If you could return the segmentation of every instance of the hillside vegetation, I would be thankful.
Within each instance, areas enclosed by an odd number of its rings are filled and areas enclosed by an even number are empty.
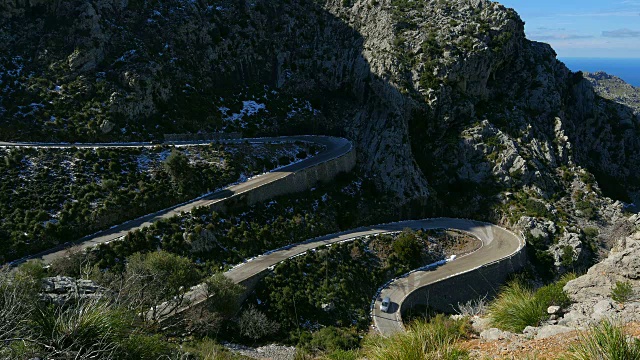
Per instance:
[[[0,262],[5,262],[55,246],[136,218],[192,199],[233,183],[314,154],[318,149],[301,143],[266,145],[216,145],[179,147],[157,146],[153,148],[63,149],[41,148],[0,148],[0,200],[0,245],[4,250],[0,256]]]
[[[401,236],[378,249],[374,240],[336,246],[280,264],[241,308],[234,301],[242,292],[219,273],[254,256],[314,237],[356,227],[400,220],[442,216],[471,218],[498,224],[522,234],[527,244],[526,285],[512,282],[491,305],[493,325],[516,332],[562,318],[568,325],[589,328],[602,314],[636,320],[637,242],[625,238],[640,226],[633,204],[640,204],[640,125],[633,90],[620,83],[569,71],[549,45],[526,39],[524,23],[514,10],[488,0],[4,0],[0,8],[0,141],[104,142],[159,139],[169,133],[241,132],[244,137],[299,134],[340,135],[354,142],[358,170],[302,192],[251,206],[239,204],[219,213],[206,208],[159,221],[124,238],[57,261],[45,268],[39,263],[30,263],[1,278],[0,358],[231,358],[216,343],[226,338],[253,346],[275,339],[299,346],[299,357],[420,359],[472,357],[479,354],[463,346],[477,335],[467,327],[474,320],[427,316],[393,339],[367,336],[367,299],[381,282],[432,259],[423,236]],[[0,247],[0,262],[8,261],[172,205],[315,152],[300,145],[244,146],[134,149],[0,149]],[[234,303],[211,302],[166,327],[159,326],[154,304],[171,299],[179,304],[190,287],[206,279],[209,293]],[[609,345],[625,337],[620,324],[595,327],[575,353],[604,357],[634,356],[638,342],[628,341],[618,354]],[[563,285],[562,274],[584,272],[613,249],[602,275],[595,270]],[[568,307],[550,318],[548,304]],[[490,335],[512,336],[497,328]]]

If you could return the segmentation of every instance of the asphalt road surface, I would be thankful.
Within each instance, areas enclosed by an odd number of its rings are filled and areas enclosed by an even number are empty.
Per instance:
[[[524,245],[524,241],[513,233],[497,226],[491,224],[469,220],[441,218],[429,220],[408,226],[415,229],[414,225],[422,229],[445,228],[461,230],[476,236],[482,241],[482,246],[476,251],[440,266],[435,269],[414,272],[406,277],[395,280],[382,290],[375,302],[373,312],[374,325],[382,335],[389,336],[398,332],[405,331],[399,310],[405,298],[412,292],[441,280],[473,270],[482,266],[508,257],[520,250]],[[380,312],[380,303],[386,296],[391,299],[390,313]]]
[[[424,286],[455,275],[472,270],[485,264],[500,260],[513,254],[524,246],[524,242],[514,234],[497,226],[491,224],[469,220],[448,218],[432,218],[434,219],[414,220],[359,228],[316,238],[262,255],[236,266],[224,274],[236,283],[241,283],[271,268],[281,262],[310,250],[327,245],[349,241],[366,236],[401,231],[406,228],[417,229],[454,229],[464,231],[476,236],[483,242],[482,246],[474,252],[441,266],[434,271],[418,271],[405,278],[400,279],[392,283],[382,291],[375,304],[373,315],[373,320],[376,327],[383,335],[387,336],[399,331],[404,331],[397,309],[408,294]],[[185,297],[191,306],[206,300],[206,293],[203,286],[199,285],[191,290]],[[383,313],[379,311],[381,299],[387,296],[391,297],[394,313]],[[159,308],[174,309],[169,305],[164,305]]]
[[[255,143],[266,143],[304,141],[323,145],[324,149],[317,155],[268,173],[257,176],[245,182],[230,186],[224,189],[203,197],[129,221],[106,230],[85,237],[74,242],[62,244],[54,248],[13,262],[14,265],[32,259],[40,259],[46,263],[50,263],[56,259],[65,257],[70,249],[81,250],[101,244],[120,239],[129,232],[146,227],[163,218],[169,218],[184,212],[189,212],[196,207],[210,205],[224,200],[233,195],[246,192],[266,184],[283,178],[295,172],[339,157],[351,151],[352,144],[347,139],[326,136],[293,136],[287,137],[223,140],[217,142],[234,144],[244,142]],[[13,147],[84,148],[113,147],[152,147],[158,145],[147,143],[80,144],[15,143],[0,142],[0,146]],[[212,141],[195,141],[193,142],[178,142],[162,143],[166,145],[190,145],[207,144]]]

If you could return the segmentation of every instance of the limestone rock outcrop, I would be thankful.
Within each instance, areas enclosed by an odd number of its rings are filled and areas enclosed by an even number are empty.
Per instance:
[[[589,323],[606,318],[623,321],[625,323],[633,321],[640,321],[640,232],[637,232],[631,236],[621,238],[616,247],[612,249],[608,257],[594,266],[586,274],[567,283],[564,289],[575,303],[570,307],[569,311],[560,322],[571,326],[583,326]],[[612,299],[612,290],[618,282],[631,284],[632,292],[627,300],[623,302],[617,302]],[[640,226],[640,218],[637,214],[630,219]]]
[[[50,303],[61,305],[71,301],[75,301],[79,299],[97,299],[105,295],[108,292],[104,288],[99,286],[94,282],[90,280],[79,279],[63,276],[56,276],[42,279],[42,288],[40,294],[41,300]]]

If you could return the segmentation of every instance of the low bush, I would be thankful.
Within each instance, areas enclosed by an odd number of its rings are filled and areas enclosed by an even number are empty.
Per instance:
[[[468,351],[455,344],[458,340],[468,335],[466,331],[468,324],[467,320],[453,320],[440,314],[428,322],[417,321],[411,324],[404,333],[399,333],[387,338],[376,336],[368,338],[363,348],[366,358],[372,360],[399,360],[440,359],[469,359]]]
[[[120,298],[125,302],[130,309],[140,312],[151,310],[147,315],[154,320],[159,320],[160,313],[157,305],[166,300],[173,299],[174,306],[179,306],[186,292],[190,286],[196,285],[202,277],[192,262],[185,258],[162,250],[144,254],[138,252],[127,258],[126,269],[122,276],[128,284],[119,289]],[[116,284],[120,281],[116,280]]]
[[[464,303],[458,303],[456,311],[459,315],[468,316],[472,317],[473,316],[479,316],[483,315],[487,312],[487,308],[488,304],[487,304],[486,296],[479,298],[470,300]]]
[[[393,249],[401,263],[408,265],[410,269],[413,269],[419,267],[423,257],[422,251],[423,245],[420,240],[421,240],[417,234],[409,229],[405,229],[402,233],[398,235],[393,244]]]
[[[615,285],[611,288],[611,298],[615,301],[621,303],[626,302],[631,299],[634,293],[631,283],[628,281],[617,281]]]
[[[534,296],[535,300],[540,302],[546,306],[544,307],[553,306],[560,306],[561,308],[565,308],[571,304],[571,300],[563,289],[566,283],[576,278],[575,273],[568,273],[559,280],[558,281],[542,287],[536,291]]]
[[[614,324],[608,321],[604,321],[600,323],[592,326],[587,332],[582,334],[577,344],[571,347],[570,352],[569,359],[578,360],[607,359],[605,360],[640,360],[640,339],[635,339],[627,335],[621,325]]]
[[[490,317],[492,325],[501,329],[516,332],[521,332],[527,326],[535,326],[543,319],[546,312],[546,308],[541,302],[535,301],[533,291],[525,286],[520,282],[513,282],[504,287],[496,299],[490,306]]]
[[[123,357],[128,359],[153,360],[164,358],[168,358],[166,355],[174,352],[174,345],[167,342],[159,335],[152,335],[139,332],[130,334],[129,337],[124,339],[121,344]]]
[[[253,306],[249,306],[242,314],[238,320],[238,325],[240,334],[245,337],[256,341],[262,339],[278,332],[280,325],[276,322],[271,320],[263,313],[258,310]]]
[[[360,341],[357,330],[352,328],[346,328],[344,329],[330,326],[313,333],[311,339],[308,344],[305,344],[304,347],[315,352],[322,352],[336,354],[344,354],[345,351],[356,349],[358,346]]]
[[[54,359],[156,359],[177,354],[177,349],[159,335],[147,334],[136,314],[107,301],[81,298],[72,303],[68,303],[63,306],[43,303],[35,296],[24,297],[18,281],[10,275],[2,274],[0,281],[3,300],[0,305],[0,358],[7,359],[41,358]]]
[[[361,355],[360,357],[358,350],[351,350],[347,351],[343,350],[337,350],[327,354],[320,359],[325,360],[352,360],[361,359]]]
[[[533,199],[526,199],[524,204],[527,214],[535,217],[548,218],[552,218],[552,213],[548,210],[543,202]]]
[[[547,308],[553,305],[563,307],[568,306],[571,302],[570,298],[563,290],[564,285],[576,276],[571,274],[565,276],[557,282],[544,286],[534,291],[519,281],[514,281],[505,286],[494,301],[489,308],[490,317],[492,325],[501,329],[516,332],[522,332],[526,326],[536,326],[548,317]]]

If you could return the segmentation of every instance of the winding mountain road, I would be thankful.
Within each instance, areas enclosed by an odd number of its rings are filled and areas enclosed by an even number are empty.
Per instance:
[[[470,234],[481,240],[482,246],[472,253],[459,257],[452,261],[433,269],[415,271],[388,284],[380,293],[375,302],[372,315],[374,324],[379,332],[385,336],[389,336],[404,330],[400,311],[402,304],[409,294],[424,287],[455,276],[475,270],[481,267],[510,257],[524,248],[525,242],[519,237],[510,231],[492,224],[471,220],[444,218],[438,218],[409,223],[405,226],[415,229],[428,229],[443,228],[459,230]],[[380,312],[380,303],[386,296],[391,299],[390,313]]]
[[[46,263],[50,263],[56,259],[65,257],[70,248],[81,250],[91,247],[123,238],[129,232],[146,227],[161,219],[169,218],[184,212],[189,212],[196,207],[208,206],[227,199],[232,196],[244,193],[284,178],[298,171],[341,157],[352,150],[351,142],[343,138],[324,136],[291,136],[289,137],[278,137],[243,139],[219,140],[218,142],[230,144],[247,142],[257,144],[303,141],[317,144],[325,147],[322,151],[314,156],[278,169],[252,178],[245,182],[233,185],[207,195],[121,224],[85,237],[77,241],[63,244],[37,254],[11,262],[15,265],[31,259],[40,259]],[[147,143],[71,144],[37,143],[16,143],[0,142],[0,146],[9,147],[67,148],[138,147],[153,147],[159,145]],[[162,145],[194,145],[207,144],[212,141],[196,141],[192,142],[166,142]]]
[[[473,271],[483,266],[509,258],[523,249],[524,241],[513,233],[495,225],[471,220],[447,218],[432,218],[434,219],[414,220],[359,228],[316,238],[267,253],[240,264],[225,273],[226,276],[236,283],[248,283],[263,276],[278,263],[322,246],[354,240],[366,236],[400,231],[406,228],[417,229],[452,229],[466,232],[482,240],[482,246],[476,251],[433,269],[415,271],[386,285],[378,295],[373,305],[372,313],[373,321],[378,331],[385,337],[404,330],[399,309],[408,295],[419,289],[455,276]],[[291,137],[229,140],[220,141],[226,143],[237,143],[241,142],[262,143],[305,141],[322,145],[326,148],[317,155],[268,173],[257,176],[243,183],[230,186],[222,190],[185,203],[122,224],[86,237],[76,242],[63,244],[53,249],[14,262],[14,264],[31,259],[40,258],[46,263],[65,256],[69,248],[83,249],[122,238],[130,231],[145,227],[156,221],[190,211],[195,207],[211,205],[284,178],[298,171],[339,158],[352,151],[352,144],[346,139],[321,136],[295,136]],[[0,141],[0,147],[45,147],[56,148],[75,147],[80,148],[157,146],[148,143],[80,144],[7,143]],[[191,289],[184,298],[191,307],[206,300],[207,294],[202,284]],[[175,307],[169,302],[156,307],[156,311],[161,317],[170,316],[184,309]],[[379,310],[381,300],[385,297],[390,297],[392,304],[390,313],[384,313]],[[205,141],[164,143],[174,145],[193,145],[209,143]]]
[[[316,238],[262,255],[236,266],[223,274],[237,284],[250,282],[254,278],[260,278],[279,263],[313,249],[328,245],[350,241],[367,236],[401,231],[407,228],[416,230],[423,229],[452,229],[469,233],[482,241],[482,245],[479,249],[435,269],[414,272],[407,276],[394,281],[383,289],[375,302],[372,315],[374,324],[381,335],[388,336],[404,330],[399,309],[406,296],[419,289],[439,281],[474,270],[484,265],[505,259],[520,251],[524,246],[524,241],[513,233],[495,225],[472,220],[448,218],[431,218],[433,219],[414,220],[359,228]],[[191,307],[207,300],[205,286],[198,285],[186,294],[185,298]],[[393,305],[391,313],[384,313],[379,310],[381,298],[390,297]],[[164,308],[174,312],[176,308],[169,303],[160,306],[159,314],[168,315]]]

